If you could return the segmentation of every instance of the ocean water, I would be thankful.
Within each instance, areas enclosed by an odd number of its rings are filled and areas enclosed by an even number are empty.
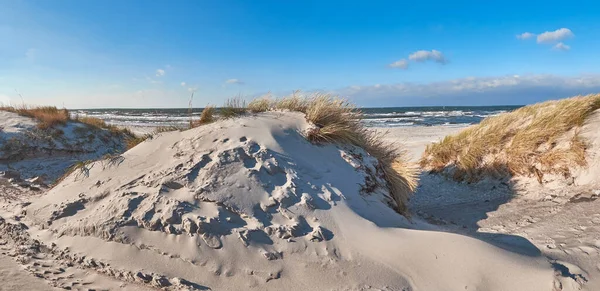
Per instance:
[[[455,106],[438,107],[398,107],[376,108],[361,108],[365,116],[364,122],[366,126],[377,127],[424,126],[445,125],[464,125],[477,124],[486,117],[513,110],[521,106],[487,106],[483,107]],[[185,126],[189,124],[190,114],[189,109],[85,109],[71,110],[72,115],[86,116],[99,118],[110,124],[122,126],[137,126],[146,127],[169,126]],[[203,108],[194,108],[191,115],[191,119],[198,119]]]

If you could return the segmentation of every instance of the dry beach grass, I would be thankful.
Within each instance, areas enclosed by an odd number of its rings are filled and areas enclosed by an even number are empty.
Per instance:
[[[445,137],[442,141],[428,146],[420,162],[424,169],[440,173],[446,169],[453,169],[453,177],[457,180],[477,181],[487,176],[500,177],[511,175],[535,175],[541,184],[544,174],[561,174],[568,177],[573,166],[586,166],[585,152],[587,143],[581,137],[579,131],[589,116],[600,107],[600,95],[596,94],[540,103],[523,107],[512,112],[486,118],[480,124],[472,126],[455,135]]]
[[[70,119],[69,113],[67,109],[59,109],[53,106],[29,106],[24,104],[19,106],[4,106],[0,107],[0,110],[16,113],[20,115],[33,118],[38,121],[38,128],[45,129],[53,127],[57,125],[63,125],[67,123]]]

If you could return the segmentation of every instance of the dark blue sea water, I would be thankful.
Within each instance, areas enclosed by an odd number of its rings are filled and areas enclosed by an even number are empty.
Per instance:
[[[450,125],[460,124],[465,125],[478,123],[486,117],[513,110],[521,106],[487,106],[483,107],[463,106],[441,106],[439,107],[398,107],[376,108],[361,108],[365,115],[364,121],[367,126],[382,127],[417,126]],[[87,109],[71,110],[72,114],[100,118],[111,124],[125,126],[146,126],[150,127],[163,126],[184,126],[188,124],[190,119],[189,109]],[[203,108],[195,108],[192,112],[192,118],[197,119]]]

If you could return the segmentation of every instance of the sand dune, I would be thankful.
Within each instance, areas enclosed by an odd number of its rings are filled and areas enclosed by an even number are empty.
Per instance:
[[[434,227],[416,219],[412,221],[396,213],[384,183],[368,193],[364,191],[365,179],[376,170],[376,162],[361,149],[353,147],[311,144],[301,135],[309,126],[300,113],[263,113],[257,115],[224,121],[182,132],[163,133],[114,159],[95,162],[79,173],[74,173],[46,194],[25,207],[28,233],[46,245],[56,244],[53,250],[61,260],[74,261],[85,268],[123,281],[175,290],[181,288],[223,290],[255,289],[264,290],[552,290],[562,281],[546,258],[520,255],[467,236],[434,231]]]

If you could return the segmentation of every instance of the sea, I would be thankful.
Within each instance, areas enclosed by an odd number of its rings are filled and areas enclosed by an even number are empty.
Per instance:
[[[522,106],[438,106],[434,107],[396,107],[374,108],[360,108],[364,115],[363,123],[369,127],[389,127],[455,125],[469,125],[476,124],[487,117],[514,110]],[[151,127],[172,126],[184,127],[189,124],[190,119],[198,119],[203,108],[193,108],[191,113],[189,108],[179,108],[177,109],[81,109],[71,110],[72,115],[86,116],[100,118],[109,124],[121,126]]]

